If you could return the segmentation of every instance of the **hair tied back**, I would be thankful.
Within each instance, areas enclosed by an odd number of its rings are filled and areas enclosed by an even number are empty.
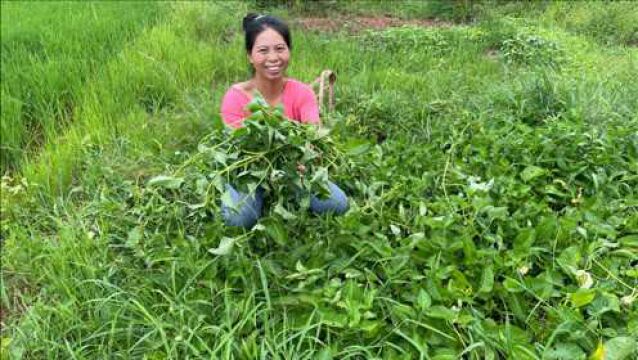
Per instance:
[[[281,35],[289,49],[293,49],[291,45],[290,31],[287,24],[279,18],[271,15],[266,14],[248,13],[243,19],[242,25],[245,36],[246,53],[250,54],[256,39],[259,34],[267,29],[272,29]]]
[[[248,27],[251,23],[256,21],[265,16],[266,15],[253,13],[248,13],[243,19],[242,23],[242,27],[245,32],[247,31]]]

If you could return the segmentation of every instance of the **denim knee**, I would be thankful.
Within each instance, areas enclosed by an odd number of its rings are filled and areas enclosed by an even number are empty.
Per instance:
[[[226,184],[226,190],[229,192],[232,202],[231,206],[222,203],[221,212],[223,218],[227,226],[240,226],[248,229],[253,227],[261,217],[263,204],[263,189],[258,189],[254,194],[246,194],[239,192],[229,184]]]
[[[331,182],[327,182],[330,190],[330,197],[326,199],[321,199],[314,195],[311,197],[310,206],[311,211],[316,214],[323,214],[328,212],[332,212],[336,214],[340,215],[346,212],[349,208],[347,196],[345,194],[337,185]]]

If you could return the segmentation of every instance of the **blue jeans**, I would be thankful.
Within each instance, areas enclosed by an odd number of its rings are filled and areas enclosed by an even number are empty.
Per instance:
[[[238,226],[251,229],[262,215],[263,199],[263,189],[259,188],[254,194],[246,194],[239,192],[229,184],[226,184],[226,189],[230,194],[231,199],[233,203],[230,207],[222,202],[221,213],[223,218],[227,226]],[[326,199],[320,199],[316,196],[312,196],[310,202],[310,210],[314,213],[319,215],[331,212],[340,215],[344,213],[349,209],[348,200],[344,192],[338,186],[329,181],[330,196]]]

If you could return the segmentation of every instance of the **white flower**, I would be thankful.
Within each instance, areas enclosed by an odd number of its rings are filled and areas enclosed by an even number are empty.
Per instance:
[[[584,270],[579,270],[575,272],[576,279],[580,287],[580,288],[587,289],[591,288],[593,284],[593,280],[591,274]]]
[[[488,182],[487,183],[483,183],[479,182],[481,178],[471,176],[470,178],[469,176],[469,189],[471,194],[472,194],[479,191],[483,192],[487,192],[488,191],[492,188],[494,183],[494,179],[492,179]]]
[[[625,306],[631,306],[631,304],[635,301],[636,297],[635,295],[625,295],[627,296],[623,296],[620,300],[621,304]]]
[[[523,276],[527,274],[528,273],[530,269],[528,265],[523,265],[517,269],[518,273]]]

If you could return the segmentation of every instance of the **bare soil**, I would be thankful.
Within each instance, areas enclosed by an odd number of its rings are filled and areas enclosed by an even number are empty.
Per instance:
[[[357,17],[342,16],[338,17],[307,17],[299,18],[293,22],[306,30],[322,32],[334,32],[345,31],[349,33],[357,33],[367,29],[382,29],[392,27],[399,27],[404,25],[408,25],[426,27],[450,27],[454,25],[446,21],[426,19],[412,19],[408,20],[389,16],[375,17]]]

